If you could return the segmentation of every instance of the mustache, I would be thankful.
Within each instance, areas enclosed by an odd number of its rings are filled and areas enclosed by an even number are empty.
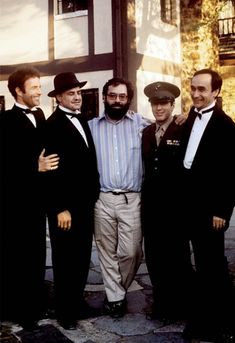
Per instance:
[[[110,108],[114,108],[118,107],[122,108],[124,105],[118,102],[116,103],[110,105],[109,104]]]
[[[125,104],[116,103],[112,104],[107,104],[109,103],[105,102],[105,112],[112,118],[121,118],[125,115],[128,110],[130,105],[129,103]]]

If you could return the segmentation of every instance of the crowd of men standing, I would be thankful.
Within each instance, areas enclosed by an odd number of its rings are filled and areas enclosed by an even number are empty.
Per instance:
[[[79,81],[74,73],[66,72],[55,75],[54,88],[47,96],[56,98],[57,107],[47,120],[39,107],[41,94],[40,75],[34,68],[21,68],[9,76],[8,87],[15,100],[13,108],[4,112],[0,118],[1,198],[1,315],[0,320],[14,320],[27,330],[34,330],[45,312],[44,291],[46,217],[48,218],[51,244],[55,294],[55,315],[60,325],[66,329],[75,329],[78,320],[106,313],[114,318],[123,317],[127,311],[126,293],[136,274],[143,254],[142,248],[143,238],[145,258],[153,288],[153,303],[151,311],[147,315],[149,319],[169,320],[186,319],[187,323],[183,335],[187,339],[196,338],[220,343],[234,340],[234,320],[232,314],[235,306],[234,293],[224,250],[224,232],[228,228],[235,201],[234,174],[235,122],[215,103],[223,84],[220,75],[211,69],[203,69],[195,72],[191,80],[191,96],[193,105],[187,117],[173,115],[175,100],[180,94],[179,87],[167,82],[157,81],[146,86],[144,92],[150,103],[155,122],[151,122],[142,115],[129,110],[134,93],[133,86],[128,80],[113,77],[104,84],[103,91],[104,113],[88,122],[85,113],[81,113],[82,101],[82,89],[87,81]],[[101,312],[92,308],[84,301],[84,290],[88,275],[93,235],[97,247],[106,295]],[[195,266],[192,266],[190,243],[193,250]]]

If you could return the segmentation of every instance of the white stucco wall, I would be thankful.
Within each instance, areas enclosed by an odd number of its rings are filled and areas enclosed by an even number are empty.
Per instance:
[[[177,18],[176,25],[172,25],[162,22],[160,12],[161,7],[160,4],[160,0],[153,0],[149,1],[141,0],[136,0],[136,9],[135,13],[136,25],[136,40],[137,52],[146,56],[157,58],[171,62],[180,63],[181,59],[180,35],[179,16],[180,7],[179,6],[179,0],[177,0]]]
[[[1,0],[0,9],[0,14],[1,18],[0,25],[0,40],[1,44],[0,55],[0,65],[9,65],[23,63],[29,63],[37,61],[44,61],[48,59],[48,0],[38,0],[30,1],[32,0],[15,1]]]
[[[55,55],[55,59],[67,58],[76,57],[86,56],[89,54],[88,47],[88,18],[87,14],[82,16],[78,16],[65,18],[55,18],[54,25],[54,33]]]
[[[112,37],[112,13],[111,0],[94,0],[94,26],[95,48],[95,54],[108,53],[112,52],[113,50]]]

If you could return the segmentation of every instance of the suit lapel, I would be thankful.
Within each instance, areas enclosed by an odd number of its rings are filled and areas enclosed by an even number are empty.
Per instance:
[[[81,141],[87,149],[88,148],[94,146],[93,142],[87,122],[85,118],[83,118],[83,115],[79,115],[77,119],[75,120],[78,120],[82,127],[86,136],[88,144],[88,147],[82,135],[79,131],[70,120],[66,115],[67,114],[63,111],[58,107],[57,107],[56,111],[61,118],[62,121],[65,122],[65,125],[70,127],[73,130],[74,134],[78,135]]]
[[[95,150],[94,144],[90,129],[86,119],[82,113],[81,118],[79,118],[79,120],[82,126],[86,136],[88,143],[88,147],[93,149]]]

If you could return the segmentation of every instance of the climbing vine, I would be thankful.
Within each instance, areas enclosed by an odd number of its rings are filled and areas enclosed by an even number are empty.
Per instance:
[[[182,82],[182,110],[184,114],[188,113],[191,103],[191,98],[189,92],[190,84],[190,80],[194,72],[199,69],[206,68],[212,68],[220,72],[219,57],[218,21],[219,14],[226,2],[226,0],[195,0],[187,2],[181,1],[181,29],[182,51],[182,72],[181,76]]]

